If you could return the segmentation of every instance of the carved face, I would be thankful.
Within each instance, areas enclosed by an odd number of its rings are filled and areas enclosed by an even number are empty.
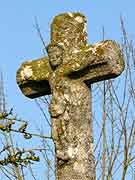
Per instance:
[[[52,67],[55,68],[61,64],[63,60],[63,48],[57,45],[49,45],[47,49],[49,58],[49,62]]]

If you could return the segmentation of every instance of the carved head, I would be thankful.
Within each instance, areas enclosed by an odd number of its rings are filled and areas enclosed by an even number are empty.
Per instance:
[[[54,69],[61,64],[62,64],[63,60],[63,49],[60,45],[54,44],[50,44],[49,46],[48,44],[47,50],[49,58],[49,62],[52,68]]]

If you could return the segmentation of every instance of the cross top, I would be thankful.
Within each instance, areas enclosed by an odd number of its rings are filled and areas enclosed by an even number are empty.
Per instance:
[[[66,51],[73,50],[76,48],[83,48],[83,46],[86,46],[87,41],[86,24],[86,20],[85,16],[79,13],[63,13],[65,14],[61,14],[55,17],[51,25],[51,43],[55,44],[59,44],[59,45],[63,46],[64,50],[68,49]]]

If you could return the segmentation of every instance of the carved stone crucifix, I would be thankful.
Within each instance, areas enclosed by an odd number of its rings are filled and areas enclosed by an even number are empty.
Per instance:
[[[51,115],[52,123],[52,137],[55,144],[56,158],[56,180],[96,180],[95,163],[93,152],[93,139],[91,109],[91,93],[90,86],[92,83],[116,77],[121,74],[124,68],[124,60],[118,44],[114,41],[108,40],[99,42],[94,45],[87,45],[86,21],[85,17],[79,13],[64,13],[55,17],[51,26],[51,42],[47,48],[48,56],[34,61],[29,61],[24,63],[17,72],[17,82],[23,94],[30,98],[35,98],[40,96],[52,94],[52,98],[49,110]]]

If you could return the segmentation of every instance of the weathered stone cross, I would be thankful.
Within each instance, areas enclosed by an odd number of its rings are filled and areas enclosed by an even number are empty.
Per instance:
[[[100,42],[94,45],[87,45],[87,36],[85,27],[86,23],[85,17],[79,13],[64,13],[66,14],[61,14],[55,17],[51,26],[51,42],[47,48],[48,56],[34,61],[25,62],[20,68],[17,73],[17,82],[23,94],[30,98],[35,98],[40,96],[52,94],[52,101],[49,109],[52,120],[52,137],[55,144],[56,156],[56,180],[96,180],[95,169],[95,163],[93,153],[93,136],[92,129],[91,106],[91,93],[89,88],[92,83],[116,77],[121,74],[124,68],[124,61],[119,46],[114,41],[108,40]]]

